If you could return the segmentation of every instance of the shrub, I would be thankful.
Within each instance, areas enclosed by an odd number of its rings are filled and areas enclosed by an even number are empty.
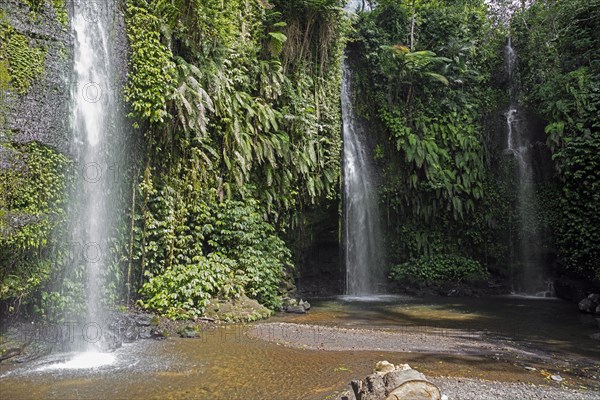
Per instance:
[[[389,278],[396,282],[415,281],[429,284],[435,282],[462,282],[468,280],[478,280],[487,278],[488,272],[477,261],[465,257],[449,255],[437,255],[429,257],[421,257],[392,267]]]
[[[152,228],[152,238],[146,248],[147,254],[172,254],[168,261],[158,256],[150,256],[150,260],[159,260],[151,270],[145,271],[148,277],[140,292],[144,298],[139,302],[146,308],[154,310],[172,319],[189,319],[203,315],[211,300],[240,298],[244,294],[272,310],[281,307],[281,295],[279,287],[284,275],[284,269],[291,266],[291,255],[284,242],[276,236],[274,227],[264,219],[264,212],[256,200],[247,199],[243,201],[227,200],[219,202],[209,196],[196,205],[201,212],[196,213],[188,209],[187,225],[176,229],[175,233]],[[193,232],[190,237],[193,243],[183,238],[189,232]],[[160,226],[151,222],[150,226]]]

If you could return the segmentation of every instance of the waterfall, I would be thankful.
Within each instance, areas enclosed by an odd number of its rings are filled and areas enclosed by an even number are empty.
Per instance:
[[[71,99],[72,116],[71,123],[73,135],[72,149],[77,172],[70,214],[72,238],[71,246],[74,257],[71,261],[69,274],[83,284],[84,290],[79,295],[81,309],[72,311],[72,317],[89,326],[84,335],[97,337],[101,333],[104,322],[104,301],[106,266],[106,256],[114,211],[110,195],[114,179],[116,162],[111,156],[109,140],[114,131],[116,114],[115,99],[110,89],[111,69],[109,46],[110,9],[114,8],[114,1],[90,2],[80,0],[73,3],[72,28],[75,37],[74,50],[74,82]],[[86,350],[90,350],[97,341],[84,338]]]
[[[514,252],[513,262],[517,268],[513,273],[513,292],[517,294],[536,295],[548,296],[548,285],[545,281],[543,267],[540,252],[541,235],[539,225],[536,219],[536,195],[535,195],[531,148],[532,144],[524,122],[525,118],[514,98],[515,94],[514,74],[517,60],[517,56],[510,37],[505,48],[506,70],[509,81],[509,89],[510,105],[505,114],[507,135],[506,150],[515,160],[517,169],[516,192],[518,215],[518,243]]]
[[[374,169],[365,138],[365,133],[356,117],[353,107],[352,90],[352,72],[346,60],[343,66],[341,102],[342,106],[343,138],[344,191],[343,195],[344,215],[344,247],[346,271],[346,294],[355,296],[372,294],[376,292],[377,284],[383,282],[382,247],[382,240],[377,192]]]

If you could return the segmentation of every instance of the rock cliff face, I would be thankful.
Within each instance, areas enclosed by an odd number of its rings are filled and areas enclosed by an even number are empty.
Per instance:
[[[25,93],[19,93],[11,83],[3,91],[0,107],[4,116],[3,120],[4,124],[0,128],[1,135],[0,140],[22,144],[34,141],[50,146],[61,152],[67,152],[69,140],[69,99],[70,93],[69,84],[72,67],[72,50],[73,41],[67,21],[60,21],[60,15],[64,15],[65,10],[55,2],[56,8],[49,2],[42,2],[34,13],[24,0],[1,0],[4,24],[13,28],[13,32],[27,37],[30,48],[44,49],[43,71],[40,76],[33,76]]]
[[[86,85],[101,88],[101,95],[110,94],[119,117],[110,122],[112,131],[128,128],[122,92],[127,74],[127,45],[122,0],[108,1],[66,0],[0,0],[0,315],[9,309],[12,299],[25,298],[52,278],[59,260],[51,260],[52,254],[63,254],[56,249],[66,246],[64,236],[69,221],[67,197],[79,189],[81,172],[75,160],[71,123],[72,115],[71,97],[83,95]],[[97,18],[99,12],[110,18],[110,41],[107,45],[110,52],[112,72],[110,82],[75,82],[73,51],[76,40],[70,22],[74,7],[82,7],[89,18]],[[119,151],[129,154],[130,147],[117,141],[108,151]],[[122,137],[134,138],[133,134]]]
[[[68,153],[71,136],[69,125],[71,113],[69,101],[73,91],[81,91],[83,83],[73,82],[72,76],[73,64],[72,51],[75,39],[70,29],[68,16],[72,15],[73,1],[57,0],[41,0],[35,11],[30,8],[29,1],[17,0],[0,0],[1,9],[0,16],[3,26],[26,38],[30,48],[41,49],[44,53],[42,73],[37,76],[33,76],[27,90],[18,91],[11,82],[11,71],[8,69],[8,85],[0,85],[0,147],[2,142],[9,142],[23,144],[35,141],[53,148],[62,153]],[[127,44],[121,2],[117,0],[114,5],[109,2],[93,2],[83,3],[89,10],[90,18],[94,18],[94,14],[100,12],[114,16],[112,52],[114,69],[114,81],[99,83],[104,89],[118,92],[116,98],[121,98],[120,93],[126,79],[127,71]],[[0,61],[11,62],[8,47],[0,55]],[[9,60],[1,60],[5,56]]]

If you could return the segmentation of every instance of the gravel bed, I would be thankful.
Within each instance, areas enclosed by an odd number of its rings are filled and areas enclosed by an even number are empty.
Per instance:
[[[428,379],[436,384],[440,389],[443,394],[447,396],[449,400],[548,400],[600,400],[600,394],[593,391],[568,389],[565,388],[518,383],[491,381],[467,378],[432,377]]]

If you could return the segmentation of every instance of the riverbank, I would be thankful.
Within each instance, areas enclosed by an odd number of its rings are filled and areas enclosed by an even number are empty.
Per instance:
[[[351,329],[325,326],[275,322],[257,324],[247,333],[251,336],[280,345],[298,349],[329,352],[333,351],[346,353],[369,352],[396,353],[395,361],[417,366],[418,370],[435,377],[447,377],[449,387],[458,393],[463,389],[458,384],[463,378],[470,382],[476,378],[491,385],[495,381],[514,384],[514,390],[529,390],[531,385],[545,386],[572,390],[576,393],[588,394],[588,390],[600,390],[600,361],[571,354],[557,354],[529,347],[524,343],[508,339],[497,338],[481,332],[450,330],[409,328],[392,330],[362,329]]]
[[[166,333],[162,340],[139,340],[124,344],[112,352],[110,361],[91,368],[69,362],[77,354],[53,353],[22,363],[0,363],[0,385],[7,398],[90,399],[212,399],[244,398],[250,400],[321,400],[335,397],[350,381],[370,374],[376,361],[387,360],[395,364],[407,363],[430,378],[450,400],[516,399],[596,400],[600,391],[600,357],[587,336],[593,329],[579,319],[571,319],[571,305],[556,301],[506,298],[492,299],[430,299],[384,297],[367,302],[347,299],[312,299],[313,307],[305,314],[278,314],[268,320],[245,324],[221,324],[207,320],[174,322],[139,313],[134,321],[145,329],[154,329]],[[181,338],[177,332],[186,327],[191,327],[189,338]]]

